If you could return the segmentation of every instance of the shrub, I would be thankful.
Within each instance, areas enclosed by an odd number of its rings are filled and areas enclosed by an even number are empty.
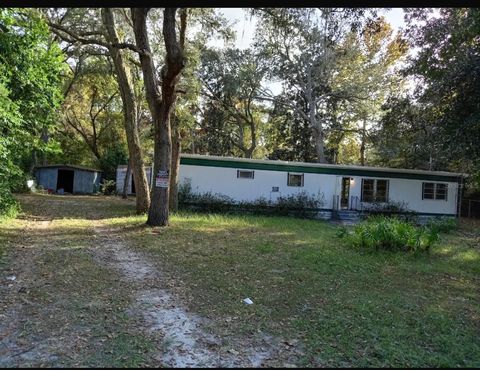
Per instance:
[[[12,218],[16,216],[19,210],[19,206],[17,202],[11,193],[9,189],[4,187],[0,186],[0,218]]]
[[[424,227],[417,227],[406,221],[395,218],[391,218],[382,216],[373,216],[356,225],[351,233],[346,234],[345,236],[350,244],[356,247],[371,250],[377,250],[414,252],[428,251],[431,247],[438,239],[438,234],[437,230]]]
[[[104,179],[102,183],[100,185],[100,192],[105,195],[111,195],[116,194],[116,182],[113,180],[106,180]]]
[[[323,206],[324,202],[323,194],[319,193],[316,195],[310,195],[305,191],[300,192],[300,193],[287,196],[280,196],[274,204],[275,209],[277,210],[279,214],[288,214],[290,210],[295,210],[299,216],[306,216],[309,210],[315,210],[319,209]]]
[[[406,221],[413,223],[418,223],[418,213],[408,208],[407,202],[401,201],[398,202],[394,201],[390,201],[387,203],[379,203],[377,202],[369,203],[365,211],[367,214],[376,215],[383,215],[383,216],[400,218]]]
[[[438,233],[449,233],[454,230],[457,229],[458,225],[458,221],[456,219],[452,218],[433,218],[435,219],[431,219],[426,223],[425,227],[429,229],[434,230]]]
[[[317,195],[311,195],[304,191],[293,195],[285,196],[281,196],[274,202],[264,197],[260,197],[252,201],[243,201],[237,202],[232,198],[222,194],[209,192],[203,193],[197,193],[193,192],[190,180],[187,179],[179,185],[178,196],[180,206],[186,207],[196,210],[216,212],[235,211],[248,212],[253,214],[272,215],[288,215],[290,214],[301,217],[307,217],[312,213],[321,208],[324,203],[324,199],[323,194],[319,192]]]

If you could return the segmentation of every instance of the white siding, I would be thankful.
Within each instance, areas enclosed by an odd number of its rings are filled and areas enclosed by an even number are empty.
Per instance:
[[[304,175],[304,187],[293,187],[287,186],[287,180],[288,172],[260,170],[255,170],[254,179],[249,179],[237,178],[237,169],[233,168],[210,167],[204,166],[182,165],[180,167],[180,184],[187,178],[191,178],[192,191],[201,193],[206,192],[220,193],[228,196],[238,201],[249,201],[254,200],[262,196],[269,200],[273,200],[278,196],[285,196],[305,191],[313,195],[323,192],[325,203],[323,208],[331,208],[332,204],[332,195],[335,190],[335,176],[306,173]],[[272,192],[272,187],[279,187],[279,193]]]
[[[332,209],[336,197],[340,196],[342,179],[346,175],[304,173],[304,187],[293,187],[287,186],[288,172],[271,170],[262,170],[254,169],[254,179],[237,178],[237,168],[220,167],[180,164],[180,183],[190,179],[193,192],[200,193],[211,192],[226,195],[237,201],[250,201],[263,197],[269,200],[274,200],[279,196],[286,196],[305,191],[312,195],[322,194],[324,202],[322,208]],[[455,214],[456,210],[458,185],[456,182],[449,182],[409,179],[360,176],[349,176],[353,179],[350,186],[350,199],[358,197],[358,210],[360,207],[362,178],[367,179],[384,179],[389,180],[389,201],[404,202],[410,210],[422,213]],[[441,182],[448,185],[448,200],[438,200],[422,199],[422,182]],[[123,190],[123,183],[126,171],[126,166],[117,168],[117,190],[120,194]],[[150,167],[146,167],[147,179],[152,184],[150,176]],[[278,187],[279,192],[272,192],[272,187]],[[128,192],[131,193],[131,181],[130,179]],[[303,173],[299,171],[293,173]]]
[[[228,196],[238,201],[245,200],[254,200],[262,196],[268,199],[274,200],[276,196],[280,195],[284,196],[306,191],[311,194],[323,193],[324,199],[323,208],[331,209],[333,206],[334,196],[340,195],[341,187],[341,178],[347,176],[337,175],[304,173],[304,187],[287,187],[287,180],[288,172],[279,171],[255,170],[254,179],[237,179],[237,169],[231,168],[185,165],[180,165],[180,184],[189,177],[192,187],[192,191],[201,193],[206,192],[220,193]],[[456,214],[457,183],[448,183],[448,200],[422,200],[422,183],[428,180],[417,180],[393,178],[382,178],[389,180],[389,200],[397,202],[405,202],[409,209],[418,212],[427,213]],[[361,198],[361,188],[362,178],[381,178],[377,177],[352,176],[353,180],[350,189],[350,197],[358,196],[358,203]],[[279,187],[279,192],[275,193],[271,191],[273,186]]]

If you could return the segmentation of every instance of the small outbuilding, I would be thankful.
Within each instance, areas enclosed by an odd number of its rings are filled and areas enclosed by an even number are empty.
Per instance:
[[[35,167],[35,176],[37,184],[38,185],[51,192],[78,194],[89,194],[97,192],[100,186],[101,172],[100,170],[74,165],[48,165],[44,166],[39,166]]]

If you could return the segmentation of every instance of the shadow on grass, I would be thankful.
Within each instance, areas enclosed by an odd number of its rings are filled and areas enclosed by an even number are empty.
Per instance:
[[[112,217],[113,215],[130,216],[135,215],[135,200],[130,198],[125,200],[117,196],[89,195],[56,195],[34,194],[16,194],[15,196],[21,206],[22,212],[19,217],[20,218],[35,220],[54,220],[67,218],[93,220],[100,220]]]

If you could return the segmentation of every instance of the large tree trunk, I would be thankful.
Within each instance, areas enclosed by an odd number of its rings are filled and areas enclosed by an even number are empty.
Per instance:
[[[175,114],[172,121],[172,148],[171,169],[170,184],[169,205],[169,209],[174,212],[178,210],[178,195],[179,173],[180,164],[181,144],[181,140],[179,127],[179,123]]]
[[[123,108],[125,127],[130,160],[134,178],[136,191],[136,209],[137,213],[144,213],[148,211],[150,204],[150,200],[148,183],[144,168],[144,165],[138,132],[138,122],[136,100],[127,65],[125,64],[121,49],[111,46],[109,51],[112,57],[116,72],[119,87],[123,104]],[[119,39],[116,30],[112,10],[109,8],[102,8],[102,16],[103,22],[107,30],[106,36],[111,44],[119,44]]]
[[[362,131],[361,141],[360,154],[360,158],[361,166],[365,166],[365,154],[366,128],[366,121],[364,118],[363,122]]]
[[[316,127],[312,130],[315,143],[315,146],[317,158],[317,162],[320,163],[328,163],[326,159],[324,151],[324,147],[323,134],[321,130]]]
[[[147,224],[153,226],[167,226],[169,221],[169,188],[172,150],[171,141],[170,114],[176,99],[176,85],[180,74],[184,67],[183,43],[185,34],[186,18],[186,12],[182,12],[181,21],[180,42],[177,41],[175,20],[176,8],[164,8],[163,32],[166,49],[166,60],[161,72],[161,97],[158,90],[158,82],[150,48],[146,23],[148,8],[132,8],[131,10],[137,48],[141,50],[140,58],[149,108],[153,119],[155,140],[154,149],[154,176],[166,177],[166,182],[161,181],[158,187],[155,180],[151,195],[151,205],[148,215]]]

